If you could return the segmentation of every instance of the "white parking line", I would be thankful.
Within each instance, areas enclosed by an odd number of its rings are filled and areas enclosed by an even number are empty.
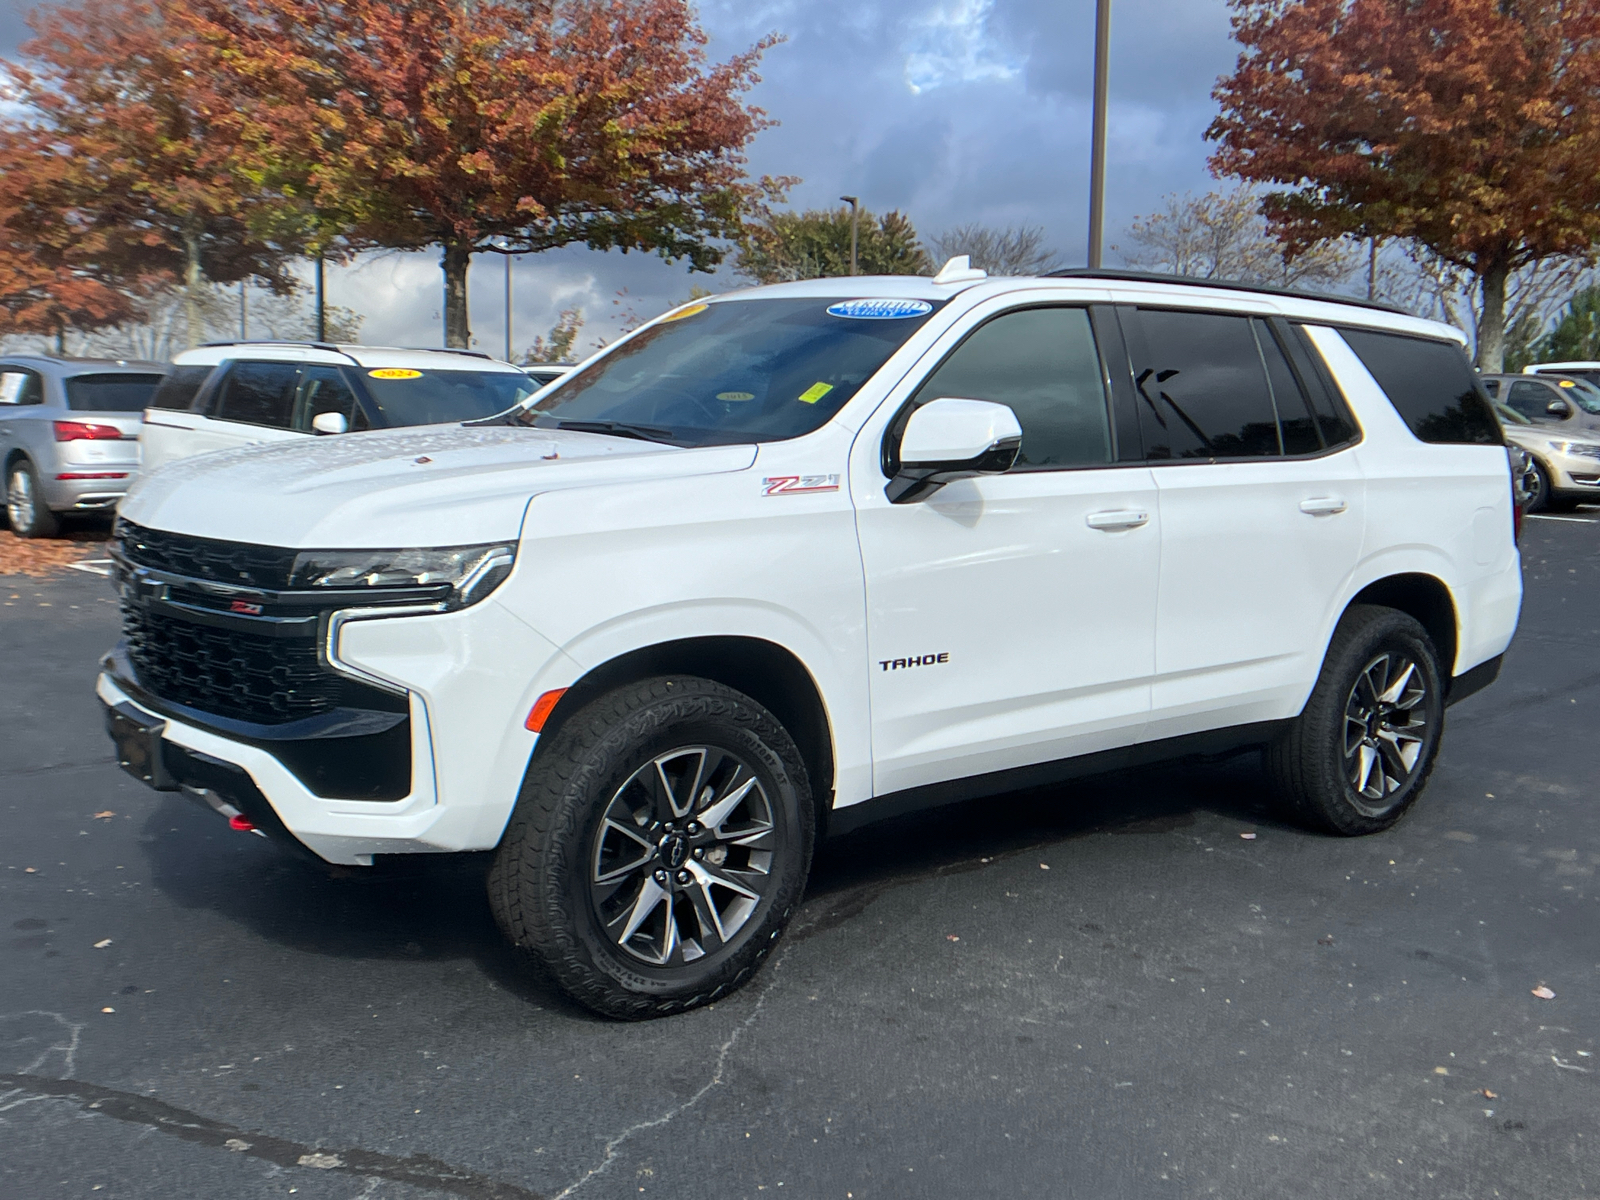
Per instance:
[[[68,564],[69,568],[105,577],[110,577],[112,560],[108,559],[90,559]]]
[[[1600,523],[1595,520],[1581,517],[1562,516],[1539,514],[1528,514],[1528,519],[1539,520],[1549,520],[1591,524]]]

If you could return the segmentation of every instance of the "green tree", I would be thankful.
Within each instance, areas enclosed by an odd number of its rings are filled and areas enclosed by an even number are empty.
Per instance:
[[[525,354],[524,364],[561,363],[572,361],[574,345],[585,322],[582,308],[571,308],[560,311],[557,321],[547,336],[537,336],[532,346]]]
[[[842,276],[850,274],[851,212],[847,207],[775,213],[769,211],[747,223],[745,238],[736,261],[737,273],[762,284],[823,277]],[[864,209],[859,212],[857,258],[859,274],[920,275],[932,273],[933,265],[908,217],[897,211],[886,212],[881,218]]]
[[[1600,359],[1600,286],[1588,286],[1575,293],[1549,333],[1533,342],[1525,359],[1512,367],[1508,361],[1508,369],[1517,369],[1536,361],[1575,361]]]

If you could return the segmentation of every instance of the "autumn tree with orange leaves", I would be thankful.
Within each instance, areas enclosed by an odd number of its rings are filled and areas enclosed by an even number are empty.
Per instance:
[[[445,282],[445,344],[470,345],[467,275],[472,253],[492,245],[522,254],[579,242],[594,248],[650,251],[710,271],[723,257],[718,241],[736,237],[749,202],[781,185],[745,177],[743,150],[767,120],[740,101],[771,38],[721,64],[706,66],[705,39],[686,0],[350,0],[191,0],[202,20],[197,29],[224,67],[218,86],[232,91],[242,139],[284,168],[274,185],[375,245],[405,249],[440,248]]]
[[[1290,254],[1346,236],[1406,239],[1475,276],[1481,295],[1476,357],[1482,370],[1500,371],[1504,354],[1506,280],[1518,267],[1566,256],[1592,262],[1600,232],[1600,0],[1233,0],[1235,36],[1243,48],[1233,74],[1220,81],[1214,94],[1223,108],[1206,135],[1220,144],[1210,163],[1217,173],[1283,188],[1267,195],[1263,209]]]
[[[87,0],[76,7],[45,8],[30,18],[37,36],[22,47],[23,63],[3,66],[16,108],[0,126],[0,250],[10,259],[12,273],[33,280],[0,281],[0,309],[13,313],[12,330],[31,329],[48,320],[86,330],[134,316],[137,294],[162,281],[180,283],[192,308],[203,281],[230,282],[253,277],[281,291],[291,286],[284,268],[295,247],[275,242],[269,216],[282,199],[257,185],[265,172],[236,136],[233,100],[216,89],[215,62],[193,34],[194,22],[183,0]],[[191,342],[201,323],[191,318]]]

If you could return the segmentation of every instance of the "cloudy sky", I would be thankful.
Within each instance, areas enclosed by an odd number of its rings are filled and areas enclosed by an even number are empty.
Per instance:
[[[1083,262],[1086,224],[1094,0],[700,0],[700,16],[718,58],[738,52],[771,31],[788,39],[767,54],[752,101],[781,123],[761,135],[750,151],[752,173],[802,176],[790,199],[799,206],[836,204],[840,194],[857,194],[871,210],[902,209],[925,234],[967,221],[1042,226],[1068,262]],[[1234,61],[1225,0],[1114,0],[1107,230],[1112,243],[1133,216],[1156,208],[1165,194],[1210,187],[1202,132],[1214,111],[1210,87]],[[727,270],[710,280],[649,256],[593,253],[579,247],[525,258],[515,265],[514,339],[519,352],[566,307],[582,307],[588,320],[584,340],[609,335],[626,309],[649,316],[686,295],[694,282],[722,290],[739,285]],[[364,313],[363,342],[439,345],[441,285],[435,254],[387,255],[330,276],[329,300]],[[477,259],[471,278],[472,328],[477,346],[499,354],[505,341],[502,267],[498,256]],[[26,32],[27,0],[0,0],[0,53],[10,56]]]

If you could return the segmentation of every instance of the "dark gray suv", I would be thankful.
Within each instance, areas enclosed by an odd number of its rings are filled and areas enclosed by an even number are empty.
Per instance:
[[[0,462],[3,466],[7,517],[13,532],[20,537],[52,536],[58,529],[58,514],[113,509],[137,476],[140,461],[138,439],[142,413],[168,369],[157,363],[12,355],[0,357]]]

